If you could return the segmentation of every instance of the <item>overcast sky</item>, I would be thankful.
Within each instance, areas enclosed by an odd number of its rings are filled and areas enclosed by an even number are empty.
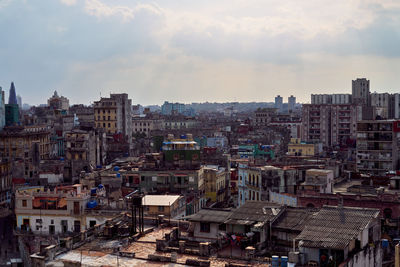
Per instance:
[[[171,0],[149,1],[119,0],[0,0],[0,86],[8,92],[11,81],[15,82],[17,93],[21,95],[24,103],[36,104],[45,103],[55,90],[70,99],[70,103],[89,103],[113,92],[127,92],[134,103],[146,104],[161,104],[164,100],[184,102],[273,101],[275,95],[279,94],[286,98],[293,93],[300,102],[310,102],[310,93],[351,93],[351,80],[361,76],[371,80],[371,90],[381,92],[400,92],[400,0],[309,0],[305,1],[293,0]]]

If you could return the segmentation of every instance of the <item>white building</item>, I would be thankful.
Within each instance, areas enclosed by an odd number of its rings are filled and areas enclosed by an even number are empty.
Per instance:
[[[36,234],[47,234],[51,235],[66,234],[69,232],[79,232],[87,229],[97,224],[103,224],[107,219],[112,218],[112,215],[109,216],[103,213],[96,213],[92,212],[88,203],[90,200],[90,191],[82,189],[82,185],[78,184],[71,186],[65,186],[56,188],[52,191],[35,191],[17,190],[15,197],[15,211],[17,222],[17,229],[23,231],[31,231]]]

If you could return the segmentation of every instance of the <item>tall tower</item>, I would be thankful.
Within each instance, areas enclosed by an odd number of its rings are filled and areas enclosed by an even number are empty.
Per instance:
[[[8,104],[13,104],[17,105],[18,104],[16,94],[14,83],[12,81],[9,94],[9,100]]]
[[[352,80],[352,100],[354,104],[358,104],[364,106],[370,106],[370,81],[365,78],[357,78],[356,80]]]
[[[289,98],[288,96],[288,110],[289,112],[294,110],[295,109],[296,101],[296,96],[295,98],[292,94]]]
[[[275,107],[279,113],[282,112],[283,98],[279,95],[275,97]]]

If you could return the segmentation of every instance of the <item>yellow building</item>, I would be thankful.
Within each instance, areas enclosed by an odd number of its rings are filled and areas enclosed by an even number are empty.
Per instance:
[[[205,193],[205,197],[213,202],[221,202],[223,201],[225,197],[226,179],[226,173],[224,168],[218,168],[218,166],[208,166],[204,168],[204,173]]]
[[[101,100],[99,101],[94,102],[94,115],[95,127],[104,129],[106,133],[113,134],[117,132],[117,101],[111,98],[101,98]]]
[[[301,141],[299,138],[292,138],[289,144],[288,145],[288,155],[299,156],[314,156],[316,152],[315,145],[315,144],[308,143],[302,142]]]
[[[144,207],[146,215],[151,216],[157,217],[159,215],[163,215],[170,218],[178,217],[181,213],[181,209],[183,213],[185,208],[180,206],[180,201],[183,197],[176,195],[145,195],[142,200],[142,204]]]

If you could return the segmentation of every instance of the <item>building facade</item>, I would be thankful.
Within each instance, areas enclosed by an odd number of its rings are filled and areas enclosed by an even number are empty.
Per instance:
[[[296,104],[296,97],[292,95],[289,97],[288,98],[288,110],[289,112],[294,111]]]
[[[127,139],[130,144],[132,140],[132,130],[131,99],[128,98],[128,94],[111,94],[109,98],[102,98],[94,103],[94,111],[95,127],[104,129],[107,134],[111,134],[122,133]]]
[[[13,174],[15,178],[30,178],[37,174],[40,160],[48,159],[50,152],[50,133],[47,127],[34,126],[24,127],[6,127],[0,134],[0,158],[7,159],[12,162],[14,171]]]
[[[283,97],[282,97],[279,95],[278,94],[275,98],[275,105],[274,107],[276,108],[278,112],[282,112],[283,108]]]
[[[379,175],[384,175],[389,171],[394,171],[399,169],[399,161],[400,133],[400,121],[396,120],[377,120],[373,121],[360,121],[357,125],[357,172]]]
[[[68,110],[69,108],[69,101],[66,97],[57,95],[59,94],[55,90],[54,93],[52,97],[48,99],[47,104],[48,102],[48,106],[52,109],[64,110]]]
[[[362,117],[362,111],[360,106],[348,104],[344,105],[322,104],[324,105],[314,104],[304,104],[302,112],[302,141],[321,143],[326,147],[330,147],[334,145],[345,145],[348,140],[356,139],[356,124]]]
[[[364,106],[370,106],[371,102],[370,101],[370,81],[365,78],[357,78],[356,80],[352,80],[352,102],[359,105]]]

